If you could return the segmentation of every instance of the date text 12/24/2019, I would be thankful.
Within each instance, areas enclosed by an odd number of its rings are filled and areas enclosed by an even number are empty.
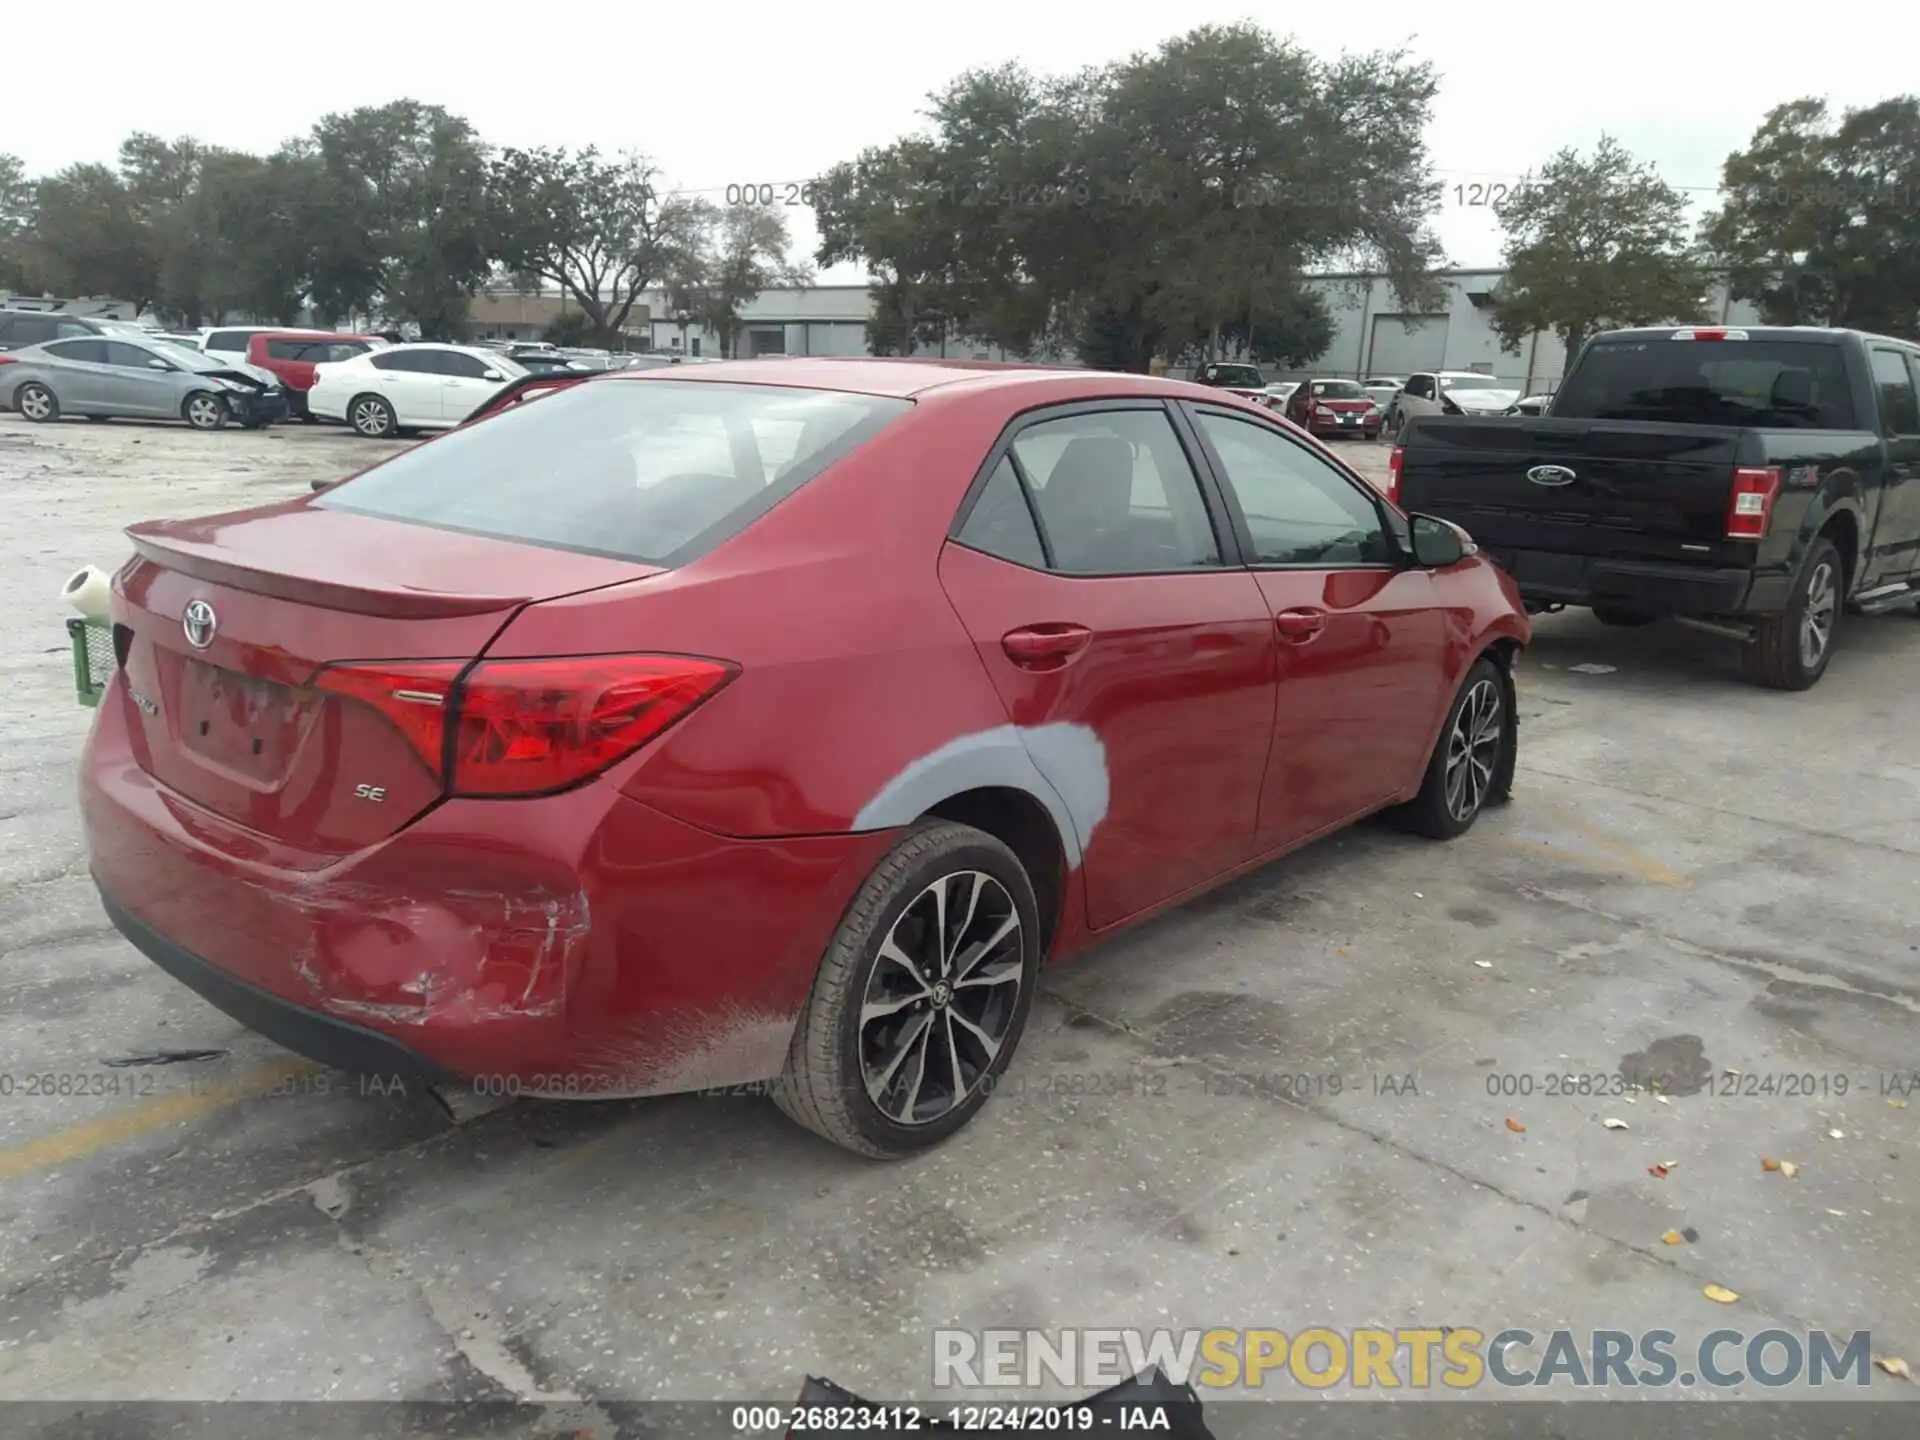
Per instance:
[[[928,1407],[856,1403],[821,1405],[736,1405],[731,1416],[732,1429],[739,1433],[781,1436],[816,1435],[894,1434],[922,1431],[946,1435],[984,1435],[990,1433],[1026,1433],[1040,1435],[1115,1432],[1172,1432],[1172,1415],[1166,1405],[1117,1403],[1061,1405],[972,1404]]]

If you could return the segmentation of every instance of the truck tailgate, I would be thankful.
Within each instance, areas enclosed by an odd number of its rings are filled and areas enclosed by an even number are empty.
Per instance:
[[[1492,553],[1521,550],[1626,558],[1699,560],[1731,554],[1725,538],[1729,495],[1744,430],[1659,423],[1536,418],[1420,417],[1411,421],[1402,439],[1400,490],[1403,507],[1455,521]]]

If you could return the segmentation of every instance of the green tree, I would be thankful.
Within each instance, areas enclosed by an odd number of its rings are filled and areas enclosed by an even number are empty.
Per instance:
[[[40,288],[34,270],[31,244],[35,226],[35,187],[27,175],[23,164],[16,156],[0,153],[0,289],[11,291],[36,291]]]
[[[194,204],[205,253],[202,292],[210,313],[217,317],[233,310],[264,321],[293,324],[312,285],[316,256],[310,222],[321,180],[315,160],[287,148],[265,158],[231,152],[211,152],[204,160]]]
[[[1410,304],[1428,298],[1438,247],[1426,225],[1438,197],[1420,137],[1437,86],[1430,68],[1394,51],[1324,62],[1252,25],[1206,26],[1121,64],[1059,77],[1037,76],[1017,64],[965,74],[932,99],[930,131],[834,168],[814,190],[824,263],[861,258],[880,276],[881,344],[915,335],[930,311],[944,324],[1019,352],[1072,336],[1086,357],[1136,371],[1202,344],[1215,350],[1236,334],[1289,353],[1300,341],[1279,338],[1308,318],[1302,279],[1336,256],[1379,267]]]
[[[126,183],[111,166],[79,163],[39,182],[31,262],[48,290],[66,296],[99,295],[124,300],[144,309],[154,303],[160,291],[160,260]]]
[[[691,252],[696,258],[690,271],[676,278],[682,293],[671,297],[677,309],[684,302],[695,320],[718,341],[722,357],[734,355],[741,325],[740,310],[768,289],[783,286],[802,288],[812,284],[811,268],[789,258],[790,237],[784,216],[771,204],[744,203],[721,209],[703,208],[698,217],[699,228]]]
[[[1825,101],[1805,98],[1777,107],[1767,116],[1745,150],[1729,156],[1723,168],[1723,206],[1703,227],[1703,241],[1714,260],[1726,268],[1733,296],[1756,303],[1769,324],[1835,324],[1908,336],[1920,331],[1920,98],[1909,94],[1834,117]]]
[[[1707,279],[1689,245],[1686,198],[1607,135],[1589,156],[1564,148],[1494,208],[1505,233],[1505,273],[1493,297],[1493,324],[1507,350],[1516,350],[1533,332],[1552,331],[1563,341],[1570,360],[1588,336],[1604,328],[1696,319],[1702,313]]]
[[[692,202],[662,194],[653,165],[635,154],[606,159],[591,147],[574,153],[561,149],[507,150],[492,163],[489,186],[491,248],[496,261],[530,281],[553,283],[579,305],[598,344],[616,345],[642,292],[661,281],[673,258],[687,253],[696,210]]]
[[[467,332],[471,297],[488,274],[488,170],[484,147],[468,122],[441,107],[407,99],[324,116],[309,140],[289,150],[295,160],[312,160],[316,174],[306,209],[314,243],[312,287],[316,307],[331,315],[379,307],[395,320],[416,324],[425,338],[459,338]]]

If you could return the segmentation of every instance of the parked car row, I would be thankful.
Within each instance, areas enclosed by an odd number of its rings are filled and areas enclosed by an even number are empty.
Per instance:
[[[0,408],[15,410],[28,420],[47,424],[72,414],[96,421],[118,418],[177,419],[199,430],[219,429],[231,422],[260,429],[287,415],[287,390],[272,373],[242,362],[237,363],[148,335],[133,326],[97,330],[80,324],[54,339],[0,352]]]

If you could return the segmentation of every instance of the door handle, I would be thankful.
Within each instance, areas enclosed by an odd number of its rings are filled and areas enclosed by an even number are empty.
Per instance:
[[[1302,642],[1310,640],[1322,632],[1324,624],[1323,612],[1302,608],[1280,611],[1274,616],[1276,628],[1283,639]]]
[[[1092,638],[1092,631],[1083,625],[1052,623],[1019,628],[1007,633],[1001,641],[1003,650],[1014,663],[1031,668],[1049,668],[1072,659],[1087,647]]]

